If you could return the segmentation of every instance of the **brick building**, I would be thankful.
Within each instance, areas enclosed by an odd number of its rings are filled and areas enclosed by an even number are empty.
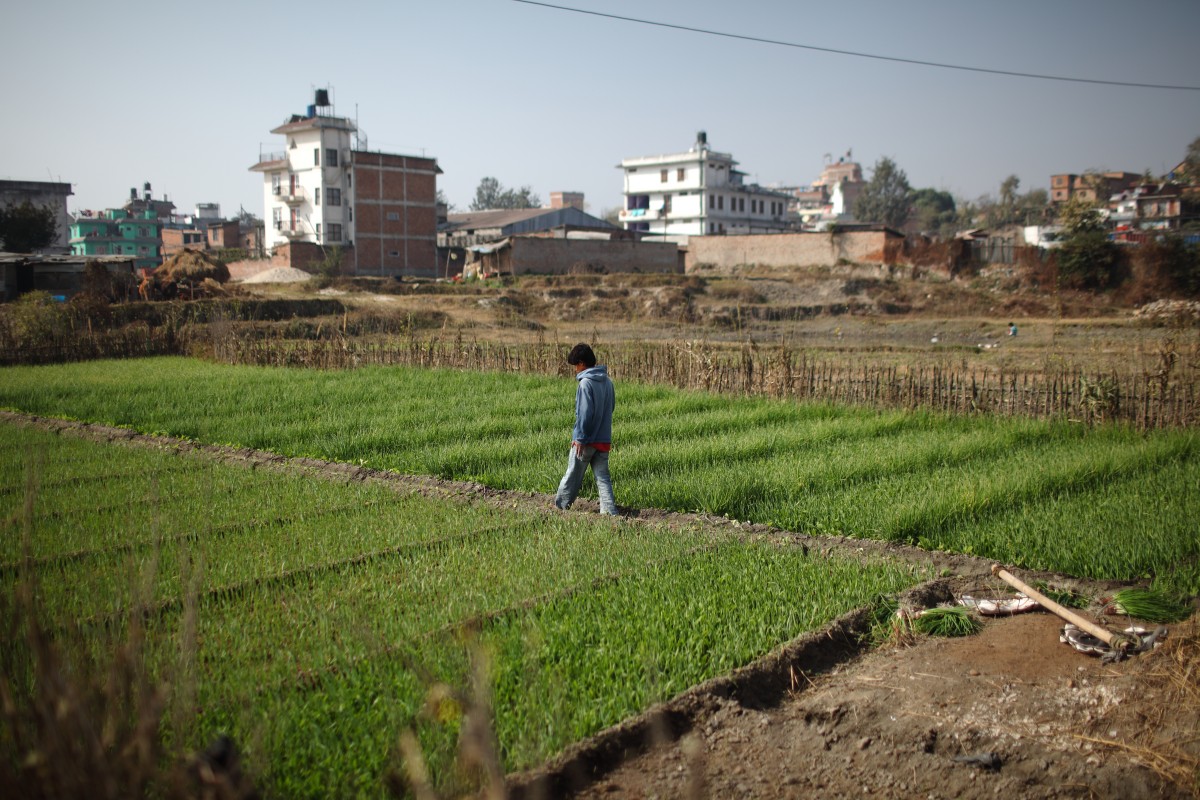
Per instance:
[[[1112,172],[1076,174],[1056,174],[1051,176],[1051,188],[1050,201],[1055,204],[1064,202],[1075,196],[1087,201],[1104,203],[1113,195],[1132,188],[1142,181],[1143,176],[1138,173],[1114,171]]]
[[[167,227],[162,230],[162,254],[165,259],[185,249],[210,251],[239,248],[243,246],[239,220],[220,220],[212,221],[196,220],[192,226],[179,228]]]
[[[433,158],[368,151],[354,121],[334,115],[327,90],[317,90],[314,102],[304,115],[294,115],[271,132],[284,136],[285,150],[263,155],[251,169],[264,175],[265,249],[275,254],[286,254],[296,267],[313,261],[316,253],[322,258],[341,248],[341,270],[351,274],[436,276],[436,236],[437,221],[436,176],[442,172]]]

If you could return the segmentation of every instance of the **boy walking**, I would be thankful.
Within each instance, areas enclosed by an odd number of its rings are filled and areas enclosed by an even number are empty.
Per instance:
[[[579,343],[567,355],[567,363],[575,367],[577,384],[575,418],[567,469],[560,483],[554,503],[560,510],[569,508],[578,495],[585,471],[590,464],[596,480],[601,514],[613,515],[617,513],[608,465],[611,442],[612,417],[615,401],[614,388],[605,365],[597,366],[594,352],[588,344]]]

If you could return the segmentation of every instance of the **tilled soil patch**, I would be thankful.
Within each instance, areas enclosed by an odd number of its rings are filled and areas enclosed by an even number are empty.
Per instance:
[[[978,636],[947,640],[925,639],[913,647],[878,650],[823,676],[769,708],[749,708],[732,698],[716,700],[681,739],[651,747],[576,794],[585,798],[644,797],[819,797],[940,798],[973,797],[1069,798],[1191,797],[1188,788],[1168,783],[1125,750],[1102,747],[1097,740],[1123,740],[1141,724],[1142,705],[1159,699],[1139,683],[1158,653],[1110,666],[1058,642],[1060,621],[1045,612],[989,621]],[[1196,722],[1186,718],[1177,720],[1182,727]]]

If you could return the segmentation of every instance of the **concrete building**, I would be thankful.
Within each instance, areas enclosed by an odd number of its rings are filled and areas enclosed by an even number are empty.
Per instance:
[[[151,209],[144,210],[141,217],[133,217],[125,209],[108,209],[98,215],[91,215],[89,211],[76,218],[69,227],[71,253],[80,256],[125,256],[133,258],[137,268],[154,268],[162,264],[160,223]]]
[[[695,144],[686,152],[626,159],[618,166],[623,170],[625,203],[619,218],[625,229],[651,235],[691,236],[780,232],[787,229],[788,194],[744,182],[745,173],[736,169],[737,163],[730,154],[709,149],[705,132],[701,131]]]
[[[26,201],[35,206],[43,207],[48,206],[55,210],[57,227],[57,238],[50,248],[45,248],[43,252],[55,251],[63,253],[70,252],[69,242],[72,219],[67,209],[67,197],[73,194],[70,183],[14,180],[0,180],[0,207],[11,205],[20,205]]]
[[[1200,218],[1200,206],[1183,185],[1170,182],[1144,183],[1116,194],[1108,200],[1108,221],[1115,232],[1178,230],[1184,225]]]
[[[789,215],[799,220],[802,228],[806,230],[822,230],[832,223],[854,222],[854,204],[866,185],[860,163],[849,160],[852,154],[848,151],[845,156],[826,164],[820,176],[809,186],[794,187],[786,190],[790,196]]]
[[[284,137],[284,151],[260,155],[260,161],[249,169],[264,175],[265,249],[275,253],[287,253],[290,261],[310,263],[316,254],[327,253],[332,246],[343,248],[342,271],[351,274],[403,275],[436,275],[436,176],[441,173],[435,159],[368,151],[354,121],[335,115],[326,90],[318,90],[305,115],[294,115],[271,132]]]
[[[146,212],[152,212],[152,218],[165,222],[171,219],[175,213],[175,204],[169,200],[165,194],[162,198],[157,200],[153,198],[150,182],[144,182],[143,187],[143,195],[139,197],[136,187],[130,187],[130,199],[123,204],[122,208],[133,218],[146,218]]]

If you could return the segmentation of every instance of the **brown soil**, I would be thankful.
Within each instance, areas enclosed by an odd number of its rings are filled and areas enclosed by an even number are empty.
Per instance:
[[[1196,623],[1177,626],[1164,647],[1109,666],[1058,641],[1062,621],[1044,612],[988,621],[980,635],[958,639],[927,639],[870,650],[867,642],[871,621],[866,612],[854,612],[825,629],[785,645],[751,665],[708,682],[574,746],[538,770],[508,778],[512,797],[640,798],[869,796],[887,798],[1013,797],[1032,798],[1195,797],[1200,709],[1194,673],[1200,640]],[[115,428],[0,412],[0,419],[91,439],[191,452],[248,466],[319,474],[332,479],[384,481],[400,490],[502,505],[551,509],[549,496],[493,490],[474,484],[398,475],[352,465],[283,457],[266,452],[192,443]],[[931,603],[948,591],[999,592],[985,560],[872,542],[800,535],[731,521],[645,509],[621,509],[626,518],[673,525],[707,525],[735,536],[779,536],[801,546],[853,554],[881,554],[920,562],[953,577],[913,590],[915,598]],[[1097,593],[1111,587],[1055,576],[1022,574]],[[595,511],[594,503],[580,502],[581,511]]]
[[[578,797],[828,797],[867,796],[886,798],[1020,797],[1025,798],[1107,797],[1189,797],[1191,791],[1168,783],[1125,751],[1108,749],[1085,738],[1118,740],[1139,724],[1137,705],[1147,698],[1138,681],[1146,666],[1136,661],[1107,666],[1058,642],[1059,620],[1047,613],[1035,613],[990,621],[980,635],[952,640],[927,639],[912,647],[878,650],[823,676],[804,680],[805,685],[771,708],[748,708],[735,698],[719,699],[694,720],[690,733],[625,760],[617,768],[578,793]],[[972,758],[988,759],[995,754],[995,766],[972,762]],[[1146,662],[1157,658],[1154,653],[1138,657]]]

